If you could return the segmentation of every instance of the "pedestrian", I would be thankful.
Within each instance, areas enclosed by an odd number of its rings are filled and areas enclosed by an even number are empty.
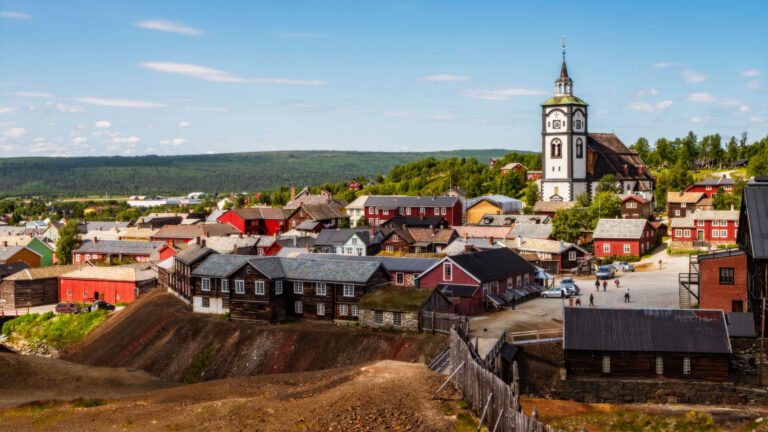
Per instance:
[[[615,281],[616,288],[619,288],[620,286],[619,278],[617,277],[616,276],[614,283]]]
[[[624,295],[624,302],[626,303],[630,303],[630,293],[628,288],[627,288]]]
[[[596,288],[596,292],[599,292],[600,284],[599,279],[596,279],[595,284]]]
[[[663,268],[662,267],[662,259],[659,259],[659,269]]]
[[[603,282],[603,291],[606,292],[607,290],[607,282],[605,279]]]
[[[581,302],[580,298],[577,298],[576,301],[576,306],[579,307],[581,306]]]
[[[589,305],[590,307],[594,307],[594,295],[592,294],[590,294],[589,301]]]

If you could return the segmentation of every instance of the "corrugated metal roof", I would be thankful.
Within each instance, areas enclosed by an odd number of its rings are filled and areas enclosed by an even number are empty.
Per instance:
[[[387,271],[417,272],[420,273],[427,269],[440,260],[436,258],[392,257],[372,256],[337,255],[337,254],[318,253],[314,254],[310,253],[301,253],[297,258],[314,260],[337,261],[361,261],[381,263]]]
[[[726,312],[729,336],[734,337],[747,337],[752,338],[758,336],[752,312]]]
[[[747,221],[740,221],[740,229],[747,224],[749,230],[751,250],[752,257],[758,259],[768,259],[768,183],[764,182],[750,182],[744,189],[743,201],[742,206],[746,208]]]
[[[214,252],[210,248],[194,243],[186,245],[186,247],[175,255],[176,259],[181,262],[187,264],[191,264],[197,261],[208,254]]]
[[[444,259],[451,260],[480,281],[492,281],[507,277],[536,272],[536,268],[516,253],[507,248],[499,248],[484,251],[474,252],[452,256]]]
[[[600,219],[593,234],[593,239],[638,239],[642,238],[643,230],[648,222],[644,219]]]
[[[565,307],[563,311],[563,319],[564,335],[563,348],[567,350],[649,352],[732,353],[724,313],[719,310],[665,309],[621,309]]]
[[[138,255],[148,255],[158,248],[164,245],[165,243],[157,241],[150,242],[146,241],[132,241],[110,240],[99,240],[95,242],[86,239],[80,246],[73,250],[74,253],[92,253],[115,254]]]
[[[402,207],[452,207],[458,199],[457,197],[447,196],[389,196],[373,195],[368,198],[365,204],[366,207],[375,207],[385,209],[394,209]]]
[[[547,239],[551,236],[553,228],[553,224],[520,223],[522,224],[516,224],[512,227],[507,236],[513,238],[521,237],[527,239]]]

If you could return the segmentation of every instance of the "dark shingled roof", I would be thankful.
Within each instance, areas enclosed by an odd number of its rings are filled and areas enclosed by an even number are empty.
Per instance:
[[[396,271],[421,273],[438,262],[438,258],[391,257],[377,256],[365,256],[343,255],[324,253],[301,253],[296,258],[304,259],[332,261],[358,261],[377,262],[382,264],[386,270],[392,272]]]
[[[452,261],[475,277],[481,281],[489,281],[522,274],[527,273],[536,273],[536,268],[516,253],[507,248],[498,248],[484,251],[467,253],[446,258]]]
[[[605,175],[610,174],[614,174],[618,180],[655,180],[655,178],[651,173],[637,153],[637,152],[627,147],[615,134],[601,133],[590,133],[588,136],[587,145],[588,149],[596,155],[595,159],[591,167],[587,167],[588,172],[587,179],[591,181],[597,181]],[[623,167],[627,166],[626,173]]]
[[[376,207],[384,209],[396,209],[402,207],[451,207],[459,200],[458,197],[448,196],[390,196],[374,195],[369,197],[365,204],[365,207]]]
[[[242,255],[235,255],[213,254],[207,257],[197,268],[193,270],[191,274],[195,276],[225,277],[228,276],[250,259],[254,258],[254,256]]]
[[[726,312],[726,316],[728,324],[728,328],[729,336],[734,337],[745,337],[752,338],[758,336],[752,312]]]
[[[730,354],[731,350],[724,313],[719,310],[665,309],[625,309],[564,307],[563,312],[563,322],[564,332],[563,349],[568,350],[650,352],[705,353]]]
[[[18,272],[31,267],[28,264],[22,261],[18,261],[12,263],[4,264],[0,264],[0,279]]]
[[[417,216],[395,216],[389,220],[382,222],[380,226],[383,228],[386,227],[397,227],[405,225],[407,227],[425,228],[436,227],[448,227],[448,222],[443,217],[437,216],[432,216],[421,218]]]
[[[743,195],[741,215],[739,222],[739,229],[748,229],[749,239],[747,250],[754,259],[768,259],[768,216],[768,181],[760,181],[758,182],[751,182],[744,188]]]
[[[192,264],[196,262],[200,259],[206,256],[210,253],[214,252],[213,250],[207,247],[194,243],[190,244],[181,251],[174,255],[174,259],[186,264]]]
[[[442,292],[446,297],[472,297],[473,293],[480,287],[476,286],[463,285],[445,284],[438,284],[436,288]]]
[[[74,253],[124,254],[129,255],[148,255],[166,243],[155,241],[150,242],[144,241],[101,240],[94,242],[86,239],[80,246],[73,250]]]

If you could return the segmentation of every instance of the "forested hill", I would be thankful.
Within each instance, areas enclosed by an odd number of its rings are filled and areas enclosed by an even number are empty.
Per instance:
[[[377,152],[309,151],[262,152],[201,155],[114,157],[35,158],[14,158],[0,159],[0,196],[76,196],[154,194],[185,194],[192,191],[229,192],[270,190],[281,186],[293,184],[300,186],[337,182],[360,176],[371,178],[379,173],[386,174],[393,166],[430,157],[444,159],[453,157],[464,158],[474,157],[485,164],[492,157],[503,157],[509,150],[492,149],[488,150],[462,150],[439,152]]]

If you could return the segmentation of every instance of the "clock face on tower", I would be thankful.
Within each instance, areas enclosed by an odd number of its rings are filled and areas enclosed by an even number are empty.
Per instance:
[[[553,123],[553,128],[557,129],[560,128],[560,121],[558,120],[554,120]]]

